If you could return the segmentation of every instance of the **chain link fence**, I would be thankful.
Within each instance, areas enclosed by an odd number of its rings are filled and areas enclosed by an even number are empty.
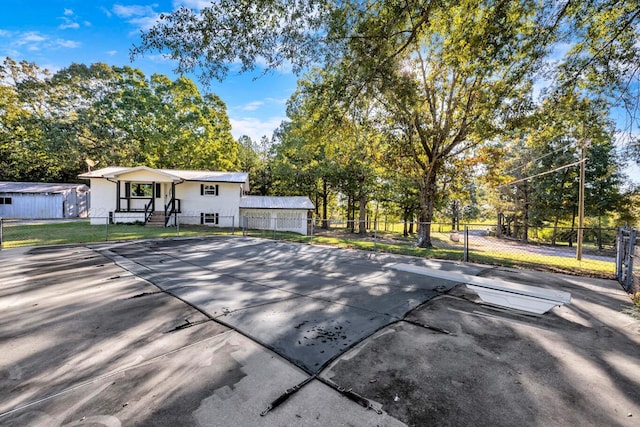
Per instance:
[[[206,214],[206,215],[173,217],[167,228],[164,221],[155,224],[139,222],[114,224],[110,217],[94,217],[89,220],[23,221],[0,221],[0,247],[11,247],[31,245],[77,243],[153,238],[188,237],[216,235],[239,235],[271,239],[333,245],[342,247],[494,265],[527,268],[611,278],[616,276],[616,244],[617,230],[612,228],[584,228],[583,260],[576,260],[576,245],[577,229],[565,227],[515,227],[508,230],[498,230],[496,224],[461,224],[459,230],[446,223],[432,223],[343,220],[271,215],[234,217]],[[421,248],[416,245],[421,227],[430,227],[431,247]]]

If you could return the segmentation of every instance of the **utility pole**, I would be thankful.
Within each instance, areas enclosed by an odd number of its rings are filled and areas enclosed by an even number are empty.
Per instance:
[[[586,152],[586,148],[589,144],[589,141],[583,139],[581,143],[581,153],[580,172],[579,195],[579,204],[578,208],[579,214],[579,220],[577,238],[576,260],[580,261],[582,259],[583,239],[584,217],[584,200],[585,196],[584,192],[585,188],[585,172]]]

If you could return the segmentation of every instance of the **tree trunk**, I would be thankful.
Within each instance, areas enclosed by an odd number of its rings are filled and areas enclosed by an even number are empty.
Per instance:
[[[348,195],[347,199],[347,229],[352,233],[354,232],[353,217],[353,197],[350,195]]]
[[[574,210],[572,217],[572,220],[571,231],[569,235],[569,243],[568,241],[569,247],[571,247],[573,246],[573,235],[575,228],[576,213],[577,207]]]
[[[554,221],[554,226],[552,236],[552,240],[551,242],[552,246],[556,246],[557,232],[557,228],[559,220],[559,215],[556,215]]]
[[[524,184],[524,195],[523,218],[523,229],[522,242],[528,242],[528,238],[529,224],[528,222],[529,218],[529,193],[527,183],[526,181]]]
[[[408,225],[409,209],[405,207],[403,213],[403,236],[406,237],[408,236]]]
[[[433,219],[433,215],[435,202],[435,198],[437,190],[436,183],[436,172],[435,174],[436,165],[432,165],[431,169],[424,178],[424,182],[420,189],[421,193],[421,204],[419,218],[419,225],[417,246],[423,248],[432,248],[433,246],[431,240],[431,223]]]
[[[365,193],[361,193],[359,197],[359,210],[360,208],[359,217],[359,229],[358,233],[362,235],[366,233],[366,213],[367,197]]]
[[[323,229],[327,229],[329,228],[328,221],[328,216],[327,201],[328,197],[327,184],[325,179],[323,179],[323,191],[322,195],[323,205],[323,210],[322,227]]]

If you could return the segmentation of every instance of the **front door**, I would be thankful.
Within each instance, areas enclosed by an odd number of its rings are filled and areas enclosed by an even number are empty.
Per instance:
[[[154,205],[155,203],[155,210],[158,211],[164,211],[166,203],[164,194],[165,188],[164,189],[165,185],[164,183],[155,183],[155,195],[154,193],[155,200]]]

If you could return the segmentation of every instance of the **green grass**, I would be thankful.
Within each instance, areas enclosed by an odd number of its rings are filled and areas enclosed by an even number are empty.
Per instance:
[[[133,224],[114,224],[107,227],[99,225],[90,225],[88,221],[75,222],[19,225],[4,224],[3,233],[3,248],[11,248],[25,246],[38,246],[60,244],[85,243],[106,241],[146,239],[150,238],[183,237],[210,235],[230,234],[229,230],[200,226],[181,226],[179,235],[174,228],[149,227]]]
[[[101,225],[90,225],[88,221],[22,225],[14,225],[5,223],[3,248],[98,242],[107,241],[107,230],[109,241],[160,238],[223,235],[231,234],[231,230],[204,226],[181,226],[178,234],[175,228],[160,228],[131,224],[109,225],[108,229]],[[303,236],[296,233],[250,230],[250,236],[304,243],[328,245],[339,247],[448,260],[461,261],[463,257],[462,241],[454,245],[448,238],[448,233],[433,233],[432,240],[436,247],[429,249],[415,247],[414,237],[390,236],[395,233],[378,233],[378,239],[375,243],[370,233],[364,237],[354,234]],[[484,252],[472,249],[469,254],[471,261],[476,263],[600,277],[612,278],[614,273],[614,263],[588,259],[578,261],[573,258],[495,250]],[[240,230],[235,230],[236,235],[242,234]]]

